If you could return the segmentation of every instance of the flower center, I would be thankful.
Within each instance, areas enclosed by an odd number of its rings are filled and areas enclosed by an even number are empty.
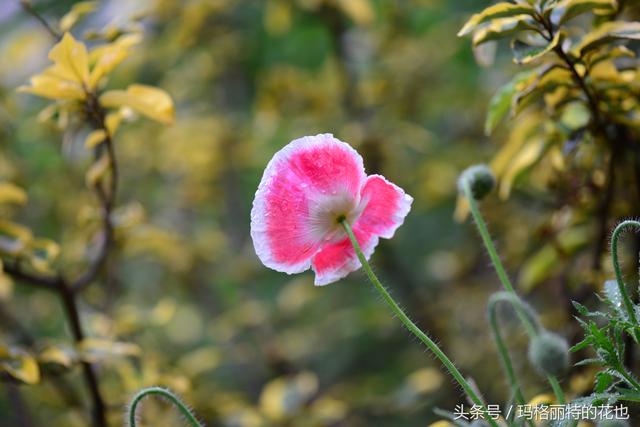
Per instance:
[[[362,202],[346,192],[336,192],[329,195],[323,195],[317,198],[313,204],[310,212],[312,229],[315,238],[330,242],[336,242],[347,236],[342,226],[342,221],[348,221],[351,225],[357,220],[364,207]]]

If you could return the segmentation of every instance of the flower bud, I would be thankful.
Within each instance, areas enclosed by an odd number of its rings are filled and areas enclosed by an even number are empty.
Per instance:
[[[460,192],[464,194],[464,186],[468,183],[470,189],[473,196],[476,200],[480,200],[492,191],[496,184],[496,179],[489,167],[481,164],[472,166],[463,171],[458,180],[458,188]]]
[[[569,348],[565,339],[558,335],[547,331],[543,331],[531,340],[528,352],[528,356],[531,363],[540,374],[546,376],[550,375],[557,376],[561,376],[568,370],[569,364]]]

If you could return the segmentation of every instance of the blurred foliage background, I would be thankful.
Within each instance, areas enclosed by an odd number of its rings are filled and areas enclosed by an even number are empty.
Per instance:
[[[314,288],[310,274],[288,276],[265,269],[255,256],[249,235],[249,211],[262,171],[274,152],[294,138],[328,131],[360,150],[368,173],[382,173],[415,197],[414,208],[393,240],[382,242],[373,257],[373,266],[419,325],[436,337],[463,371],[477,382],[489,402],[503,403],[509,398],[485,317],[486,299],[499,287],[473,229],[454,220],[457,174],[467,165],[490,160],[511,130],[501,126],[489,139],[483,131],[490,96],[519,69],[500,45],[492,68],[479,67],[469,41],[455,36],[466,20],[490,1],[277,0],[255,1],[213,0],[106,0],[71,29],[74,36],[91,46],[93,33],[115,36],[134,27],[144,38],[111,74],[106,88],[122,88],[134,82],[160,87],[173,97],[177,118],[169,127],[144,119],[122,124],[113,142],[118,157],[120,191],[115,206],[115,246],[98,278],[79,298],[79,311],[89,340],[81,350],[71,339],[59,300],[51,292],[26,286],[4,275],[0,288],[0,326],[2,347],[24,358],[7,362],[6,372],[23,372],[30,359],[38,363],[40,375],[27,386],[6,375],[0,386],[0,426],[89,426],[89,400],[77,360],[94,362],[110,425],[120,425],[127,398],[142,386],[164,385],[180,393],[211,426],[424,426],[438,419],[432,408],[452,409],[465,399],[438,366],[387,312],[359,272],[327,288]],[[2,206],[2,214],[61,246],[53,267],[76,273],[95,255],[97,200],[84,181],[93,154],[83,146],[87,131],[70,126],[63,114],[53,120],[41,111],[51,102],[15,91],[45,67],[54,40],[16,1],[6,0],[0,8],[0,180],[23,187],[29,200]],[[568,206],[573,187],[561,183],[581,183],[582,169],[557,170],[546,164],[536,171],[514,174],[510,198],[492,196],[483,206],[504,258],[516,278],[523,269],[534,270],[520,286],[547,324],[574,341],[579,331],[572,321],[571,297],[592,302],[610,266],[592,263],[594,224],[586,221],[571,229],[580,249],[566,254],[553,243],[576,215],[589,216],[600,197],[597,172],[606,165],[592,165],[596,188],[581,206]],[[526,364],[526,337],[515,330],[510,336],[528,396],[548,391]],[[142,418],[154,427],[180,425],[173,411],[160,402],[146,402]],[[628,186],[621,185],[607,227],[622,215],[640,215]],[[32,6],[54,25],[70,10],[74,1],[37,1]],[[593,371],[576,368],[563,384],[574,396],[591,390]],[[487,50],[475,53],[483,63],[494,56]]]

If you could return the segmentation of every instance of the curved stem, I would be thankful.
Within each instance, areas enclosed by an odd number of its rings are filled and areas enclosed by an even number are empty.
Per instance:
[[[192,427],[203,427],[203,424],[198,421],[195,416],[187,406],[186,404],[182,402],[178,396],[166,389],[159,387],[151,387],[140,390],[132,399],[128,411],[127,419],[130,427],[136,427],[137,425],[136,417],[137,407],[144,398],[148,395],[158,395],[167,399],[178,408],[181,413]]]
[[[499,302],[508,302],[514,305],[521,304],[520,299],[514,299],[512,295],[506,292],[499,292],[491,296],[488,303],[488,311],[490,324],[494,338],[501,360],[503,368],[508,378],[511,391],[517,404],[524,405],[526,402],[521,390],[519,382],[517,377],[510,357],[508,348],[501,335],[496,309]],[[533,422],[528,419],[528,424],[533,427]]]
[[[435,342],[428,337],[405,313],[399,306],[378,279],[372,270],[362,251],[358,242],[349,224],[346,220],[342,220],[341,223],[351,242],[357,256],[366,274],[371,282],[395,315],[399,318],[406,328],[421,341],[440,361],[459,384],[474,403],[481,406],[487,421],[494,427],[498,427],[498,423],[490,417],[482,400],[454,364]]]
[[[618,225],[613,232],[611,242],[612,263],[615,273],[619,291],[622,297],[625,308],[630,321],[632,321],[634,325],[637,325],[637,320],[632,302],[627,291],[622,275],[618,255],[618,244],[621,233],[628,228],[633,228],[640,229],[640,222],[633,220],[625,220]]]
[[[478,208],[476,200],[473,195],[468,180],[462,186],[465,197],[469,203],[470,211],[482,240],[491,260],[493,266],[497,274],[499,279],[506,291],[518,299],[517,294],[506,272],[491,238],[486,224]],[[527,333],[531,337],[535,337],[537,332],[529,319],[520,306],[515,305],[514,307]]]
[[[486,223],[483,218],[478,207],[477,202],[472,193],[469,181],[465,180],[462,184],[463,193],[469,204],[470,211],[476,225],[479,233],[500,281],[507,292],[519,300],[519,298],[510,280],[502,263],[489,233]],[[513,305],[517,314],[530,338],[537,336],[538,332],[522,307],[517,305]],[[565,401],[564,394],[555,377],[549,375],[548,380],[557,397],[558,401]]]

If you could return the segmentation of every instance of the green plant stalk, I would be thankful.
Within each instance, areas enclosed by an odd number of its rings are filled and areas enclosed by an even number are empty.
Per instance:
[[[640,229],[640,222],[633,220],[625,220],[618,225],[613,232],[611,242],[612,261],[618,287],[620,293],[622,297],[625,308],[630,321],[637,326],[638,324],[634,309],[634,307],[623,280],[618,255],[618,245],[620,236],[623,231],[628,228],[633,228]],[[635,336],[637,342],[638,340],[638,334],[636,331]]]
[[[182,402],[178,396],[166,389],[159,387],[149,387],[139,391],[132,399],[129,407],[127,419],[129,423],[129,427],[136,427],[137,425],[136,417],[137,407],[144,398],[149,395],[158,395],[167,399],[178,408],[180,412],[188,422],[191,427],[205,427],[196,418],[186,404]]]
[[[464,195],[468,202],[471,214],[499,279],[506,291],[513,295],[515,298],[519,298],[508,276],[490,236],[486,223],[483,218],[478,207],[477,202],[472,193],[468,180],[462,183],[462,188]],[[515,306],[514,307],[528,335],[532,338],[536,336],[537,332],[521,307]],[[564,394],[555,377],[549,375],[548,379],[550,384],[556,395],[558,402],[565,402]]]
[[[526,402],[521,390],[520,385],[511,360],[508,349],[501,335],[496,309],[498,302],[504,301],[516,306],[518,299],[513,299],[512,295],[508,293],[502,292],[494,295],[490,298],[488,305],[488,310],[490,325],[499,354],[501,358],[503,368],[508,378],[512,394],[513,394],[515,402],[523,406]],[[534,427],[533,421],[527,418],[527,422],[530,427]]]
[[[468,382],[454,364],[435,342],[428,337],[404,312],[385,288],[380,282],[372,270],[362,251],[349,223],[343,219],[341,223],[350,240],[356,254],[366,274],[371,282],[395,315],[399,318],[406,328],[421,341],[440,361],[459,384],[474,403],[481,406],[487,421],[494,427],[499,427],[496,421],[490,417],[483,402]]]

